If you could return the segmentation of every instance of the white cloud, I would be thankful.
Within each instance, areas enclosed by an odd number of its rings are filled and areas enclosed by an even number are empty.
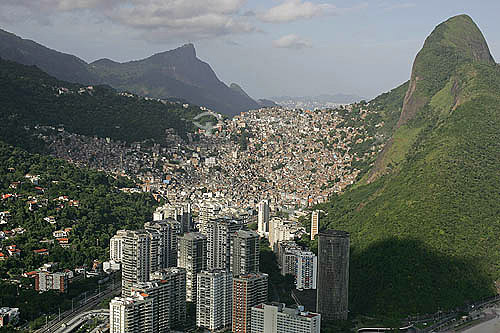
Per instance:
[[[5,7],[12,6],[23,8],[31,12],[31,18],[45,17],[62,13],[78,13],[85,10],[94,17],[100,17],[109,22],[133,28],[143,36],[150,39],[157,39],[161,40],[173,38],[182,38],[195,39],[206,38],[235,33],[246,33],[256,31],[246,18],[240,16],[239,12],[248,0],[100,0],[1,0],[0,11]]]
[[[279,23],[288,22],[300,19],[307,19],[322,15],[332,14],[336,11],[336,6],[329,4],[316,4],[311,2],[298,0],[286,0],[282,3],[269,9],[265,12],[260,14],[258,16],[262,21],[272,23]]]
[[[281,0],[280,4],[271,8],[264,12],[258,13],[257,17],[262,21],[268,23],[284,23],[304,19],[310,19],[315,17],[339,15],[367,8],[369,3],[365,2],[361,3],[352,7],[340,8],[332,4],[324,3],[314,3],[309,1],[297,0]]]
[[[273,46],[279,48],[299,49],[308,48],[312,47],[312,43],[308,40],[302,38],[294,34],[290,34],[282,37],[277,40],[273,41]]]

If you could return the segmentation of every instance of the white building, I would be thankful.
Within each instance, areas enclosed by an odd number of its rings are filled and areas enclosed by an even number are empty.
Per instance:
[[[314,240],[315,236],[318,234],[319,230],[319,219],[320,213],[317,209],[316,211],[313,211],[311,215],[311,230],[310,237],[311,235],[311,240]]]
[[[109,302],[110,320],[110,333],[153,333],[153,311],[154,307],[153,298],[146,294],[143,294],[125,298],[121,297],[116,297]]]
[[[213,200],[204,200],[200,205],[199,209],[198,220],[198,224],[199,224],[198,228],[201,232],[203,229],[204,223],[216,218],[221,210],[221,205],[215,201]]]
[[[212,271],[203,271],[197,275],[197,288],[196,311],[196,325],[207,329],[211,331],[219,330],[231,326],[232,318],[232,273],[222,270],[214,270]]]
[[[272,249],[276,252],[278,251],[278,244],[283,241],[287,241],[295,239],[296,227],[296,223],[292,223],[291,221],[285,221],[279,218],[273,218],[269,223],[269,242]]]
[[[123,257],[123,249],[124,239],[126,235],[127,231],[125,230],[118,230],[115,236],[113,236],[110,240],[110,260],[111,260],[118,263],[122,261]]]
[[[321,315],[317,313],[305,312],[303,307],[299,307],[298,309],[286,308],[284,303],[272,303],[268,304],[264,303],[253,307],[251,311],[251,333],[319,333],[321,325]]]
[[[300,290],[309,289],[316,289],[317,269],[317,257],[314,253],[306,251],[300,251],[296,253],[296,272],[295,279],[296,289]]]
[[[15,325],[19,322],[19,308],[0,307],[0,327],[3,327],[9,325],[9,324],[14,326]]]
[[[191,203],[175,204],[168,203],[157,208],[153,215],[153,221],[159,221],[169,219],[173,219],[180,223],[181,223],[181,233],[190,232],[193,226],[192,217]]]

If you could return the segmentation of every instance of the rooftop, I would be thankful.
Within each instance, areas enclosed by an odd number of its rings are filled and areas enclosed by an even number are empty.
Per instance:
[[[349,233],[345,231],[341,231],[337,230],[328,229],[320,232],[319,233],[320,236],[331,237],[336,237],[347,238],[351,235]]]

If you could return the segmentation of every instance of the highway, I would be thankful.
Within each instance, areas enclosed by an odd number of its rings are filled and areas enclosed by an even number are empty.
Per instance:
[[[84,304],[79,307],[74,309],[74,311],[69,310],[65,312],[60,314],[60,321],[59,317],[53,320],[43,327],[36,331],[38,333],[67,332],[64,330],[60,331],[63,327],[63,323],[66,326],[75,319],[87,315],[86,312],[87,312],[95,307],[104,299],[119,294],[121,289],[121,285],[117,285],[113,290],[111,287],[101,292],[101,293],[88,298],[85,304]]]
[[[75,330],[92,317],[98,315],[104,315],[109,316],[109,310],[105,309],[100,309],[102,310],[92,310],[85,312],[81,313],[69,321],[67,323],[65,327],[62,327],[56,331],[54,332],[57,333],[70,333]]]

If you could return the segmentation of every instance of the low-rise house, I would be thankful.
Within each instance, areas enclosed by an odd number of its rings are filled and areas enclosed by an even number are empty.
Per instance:
[[[70,238],[58,238],[57,240],[60,246],[64,248],[66,248],[70,246],[69,239]]]
[[[49,253],[48,249],[35,249],[37,250],[33,250],[34,253],[40,255],[47,255],[48,257]]]
[[[68,237],[68,233],[64,230],[57,230],[53,232],[53,237],[56,238],[66,238]]]
[[[39,185],[40,177],[41,176],[37,175],[26,174],[25,177],[26,178],[33,184],[35,185]]]
[[[21,254],[21,250],[16,247],[18,246],[14,245],[11,245],[7,247],[7,251],[9,254],[9,256],[20,256]]]
[[[49,217],[45,217],[44,220],[45,221],[51,224],[56,224],[56,218],[53,216],[47,216]]]

